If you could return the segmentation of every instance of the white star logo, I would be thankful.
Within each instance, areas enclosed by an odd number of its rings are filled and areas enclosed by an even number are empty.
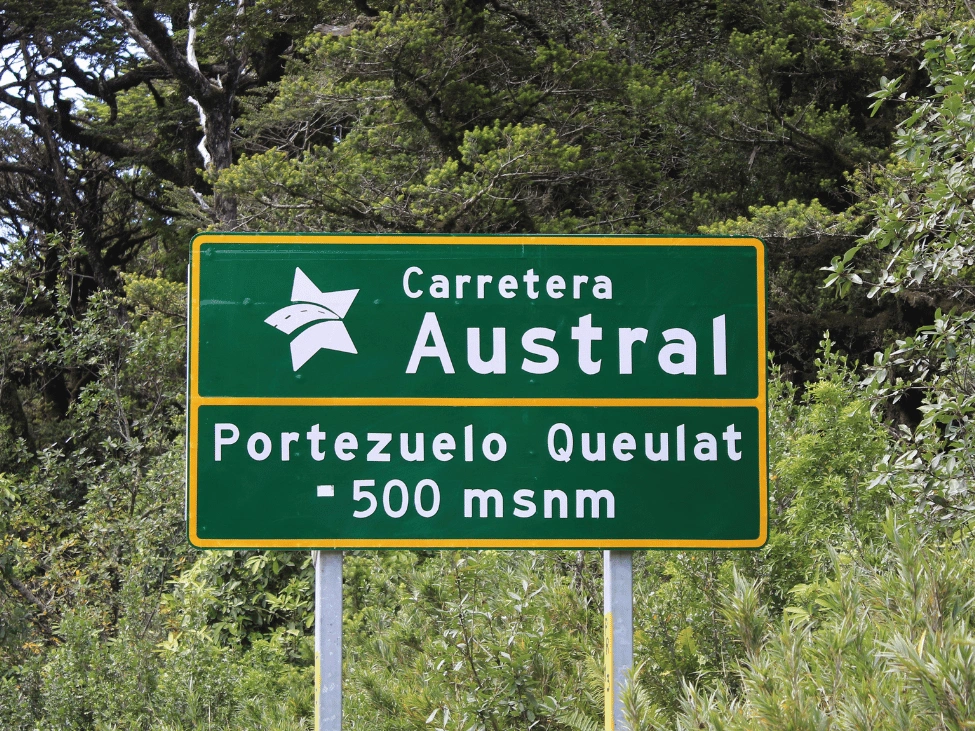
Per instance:
[[[356,354],[357,350],[342,320],[345,316],[359,291],[358,289],[322,293],[300,268],[296,268],[294,278],[291,300],[296,303],[278,310],[265,320],[266,323],[289,335],[309,323],[317,323],[303,330],[290,342],[293,370],[297,371],[319,350],[324,349]]]

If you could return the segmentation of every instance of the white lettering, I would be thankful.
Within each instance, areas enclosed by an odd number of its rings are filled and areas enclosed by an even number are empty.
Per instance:
[[[543,494],[544,504],[543,517],[549,519],[553,517],[552,506],[557,499],[559,503],[559,518],[568,518],[568,504],[567,495],[562,490],[544,490]]]
[[[296,442],[301,438],[298,432],[281,432],[281,443],[282,461],[290,461],[290,444]]]
[[[697,443],[694,448],[694,455],[700,461],[717,461],[717,445],[715,437],[709,433],[700,433],[696,435]]]
[[[600,518],[600,505],[604,499],[606,502],[606,518],[615,518],[615,499],[612,492],[605,489],[597,491],[593,490],[584,489],[580,490],[576,490],[576,518],[585,518],[585,507],[586,501],[590,501],[590,517],[596,519]]]
[[[660,434],[660,447],[659,451],[654,451],[654,435],[651,433],[645,433],[645,453],[647,458],[652,461],[668,461],[669,457],[669,444],[668,446],[669,435],[665,433]]]
[[[514,298],[518,285],[518,281],[513,275],[503,275],[499,281],[498,285],[499,293],[503,298],[508,299]]]
[[[534,490],[522,489],[515,492],[514,497],[514,501],[518,506],[512,511],[515,517],[523,518],[532,517],[538,511],[532,499],[534,495]]]
[[[443,275],[433,275],[431,279],[432,283],[430,289],[430,294],[432,298],[449,299],[449,281],[447,277]]]
[[[383,502],[384,510],[389,517],[394,518],[400,518],[407,512],[409,505],[409,493],[408,488],[405,483],[398,479],[394,479],[387,482],[384,488],[383,495]],[[395,487],[399,489],[399,507],[395,509],[392,506],[391,496]]]
[[[240,434],[238,427],[231,423],[217,423],[214,428],[215,447],[214,450],[214,460],[218,462],[222,460],[222,447],[232,445],[238,441]],[[229,432],[229,434],[225,437],[223,432]]]
[[[658,354],[658,361],[661,368],[669,374],[683,374],[692,375],[696,374],[696,340],[689,331],[679,328],[674,328],[664,331],[662,335],[669,344],[664,346]],[[673,360],[674,356],[680,356],[681,360],[676,362]]]
[[[310,431],[306,433],[306,438],[310,442],[312,458],[316,461],[322,461],[325,457],[325,452],[321,445],[322,441],[326,438],[326,433],[320,431],[320,425],[316,424],[312,426]]]
[[[473,517],[473,502],[477,499],[479,506],[479,517],[484,518],[488,517],[489,507],[489,502],[493,500],[494,506],[494,517],[499,518],[503,517],[503,498],[501,493],[495,489],[484,490],[478,489],[464,489],[464,517],[467,518]]]
[[[430,479],[423,479],[417,484],[414,495],[414,504],[416,511],[421,517],[426,518],[432,517],[438,512],[440,504],[440,490],[438,484],[434,481]],[[428,509],[424,509],[422,503],[422,495],[424,487],[430,487],[433,498],[432,506]]]
[[[566,283],[563,277],[556,275],[552,275],[547,281],[546,286],[546,290],[549,297],[555,299],[559,299],[563,297],[563,290],[565,289]]]
[[[726,330],[726,319],[724,314],[712,320],[713,330],[713,346],[714,350],[713,357],[714,375],[727,375]]]
[[[573,434],[567,425],[563,423],[559,423],[552,426],[548,433],[548,450],[552,459],[561,462],[569,462],[573,448]],[[556,449],[555,440],[556,435],[560,430],[565,437],[566,447]]]
[[[436,314],[428,311],[424,316],[406,371],[409,374],[416,373],[421,359],[425,357],[439,358],[444,373],[451,374],[455,373]],[[432,345],[427,345],[427,341],[431,337],[433,341]]]
[[[736,443],[742,437],[741,433],[735,430],[735,424],[730,424],[722,435],[722,437],[726,443],[728,457],[733,461],[739,461],[742,456],[741,452],[736,449]]]
[[[632,357],[632,346],[637,342],[647,343],[648,331],[646,328],[619,328],[619,370],[620,374],[632,374],[633,370]]]
[[[608,276],[599,275],[594,278],[594,283],[593,294],[594,298],[608,300],[612,299],[612,283]]]
[[[501,460],[504,456],[506,452],[506,441],[499,433],[490,433],[482,440],[482,452],[485,458],[493,462]]]
[[[485,293],[484,295],[485,285],[493,281],[493,275],[477,275],[477,295],[478,299],[484,299]]]
[[[480,374],[488,374],[493,373],[502,374],[506,373],[505,328],[492,328],[492,353],[490,361],[484,361],[481,356],[480,337],[480,328],[467,328],[467,346],[468,364],[473,371]]]
[[[390,462],[390,455],[383,450],[390,444],[392,437],[392,433],[367,433],[367,440],[374,444],[367,455],[367,461],[374,462]]]
[[[414,266],[409,268],[404,272],[403,281],[403,289],[405,294],[409,297],[414,299],[422,296],[422,290],[412,290],[410,287],[409,279],[411,275],[416,274],[422,275],[422,270],[418,267]]]
[[[585,459],[590,462],[597,461],[605,461],[606,455],[605,433],[597,433],[596,438],[596,446],[595,450],[592,449],[590,440],[591,436],[589,433],[583,433],[582,438],[582,454]]]
[[[568,288],[567,279],[571,279],[571,297],[576,300],[583,298],[583,290],[589,291],[594,299],[611,300],[613,295],[613,284],[610,276],[578,274],[567,277],[555,274],[544,278],[533,267],[520,275],[510,274],[499,275],[496,286],[498,293],[504,300],[517,297],[522,284],[527,298],[533,300],[539,299],[544,291],[550,299],[560,299],[564,297]],[[488,296],[488,285],[495,283],[495,276],[486,274],[433,274],[426,278],[420,266],[410,266],[402,273],[402,291],[411,299],[421,298],[425,294],[436,299],[449,299],[453,285],[453,297],[459,300],[467,296],[483,300]]]
[[[270,439],[267,434],[258,431],[250,436],[247,443],[247,451],[249,456],[253,459],[258,461],[262,461],[270,455],[272,448],[272,444]],[[257,446],[258,441],[262,443],[262,449],[258,451]]]
[[[601,360],[592,361],[592,342],[602,340],[602,328],[592,326],[592,315],[588,314],[579,318],[579,325],[571,328],[571,338],[579,343],[578,358],[580,370],[589,375],[593,375],[599,372]]]
[[[636,448],[636,441],[632,435],[628,433],[620,433],[615,438],[613,442],[613,452],[615,457],[621,461],[629,461],[633,459],[633,455],[630,452]]]
[[[415,433],[415,449],[412,451],[409,450],[409,433],[400,433],[400,447],[401,457],[406,461],[412,462],[423,461],[424,457],[424,433]]]
[[[448,452],[456,448],[456,443],[453,436],[447,433],[440,433],[434,439],[431,447],[434,456],[437,460],[446,462],[453,459],[453,455]]]
[[[368,517],[374,513],[379,505],[375,495],[363,488],[375,486],[375,480],[354,480],[353,485],[353,499],[356,503],[362,500],[367,500],[367,507],[353,512],[353,517],[358,518],[364,518]]]
[[[344,432],[337,437],[333,448],[336,457],[343,461],[349,461],[355,458],[354,450],[358,449],[358,442],[356,436],[349,432]]]
[[[589,280],[588,276],[584,275],[573,275],[573,299],[580,299],[581,293],[581,286]]]
[[[554,341],[556,331],[548,328],[536,327],[526,331],[522,338],[522,347],[527,353],[545,358],[542,362],[530,360],[526,357],[522,362],[522,370],[535,374],[542,374],[554,371],[559,364],[559,356],[555,349],[537,342],[539,340]]]
[[[523,277],[523,280],[526,285],[526,293],[530,299],[537,299],[539,295],[534,286],[539,282],[539,276],[535,274],[534,269],[529,269]]]

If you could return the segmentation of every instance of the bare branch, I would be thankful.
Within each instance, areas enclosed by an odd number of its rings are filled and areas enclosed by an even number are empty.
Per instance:
[[[112,18],[119,22],[136,43],[155,61],[170,71],[177,81],[193,95],[207,100],[220,92],[219,87],[213,83],[183,55],[176,49],[168,30],[156,17],[152,9],[140,0],[126,0],[127,13],[119,7],[115,0],[99,0],[101,5]]]

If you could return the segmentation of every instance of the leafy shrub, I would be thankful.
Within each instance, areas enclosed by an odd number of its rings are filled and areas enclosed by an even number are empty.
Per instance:
[[[885,524],[886,536],[862,555],[834,553],[832,576],[792,590],[797,603],[778,619],[754,600],[755,584],[741,580],[725,598],[725,612],[746,650],[739,669],[742,694],[736,698],[723,683],[709,693],[687,685],[677,729],[770,730],[795,729],[949,729],[956,731],[970,727],[975,711],[975,561],[969,543],[947,546],[922,535],[909,525],[890,516]]]

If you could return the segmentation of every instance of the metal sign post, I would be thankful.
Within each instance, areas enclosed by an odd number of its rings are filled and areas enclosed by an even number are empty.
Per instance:
[[[616,551],[604,551],[604,666],[605,727],[607,731],[624,728],[623,708],[620,693],[633,664],[633,641],[632,552]]]
[[[342,713],[342,620],[343,616],[342,581],[343,551],[312,551],[315,575],[315,731],[341,731]]]

